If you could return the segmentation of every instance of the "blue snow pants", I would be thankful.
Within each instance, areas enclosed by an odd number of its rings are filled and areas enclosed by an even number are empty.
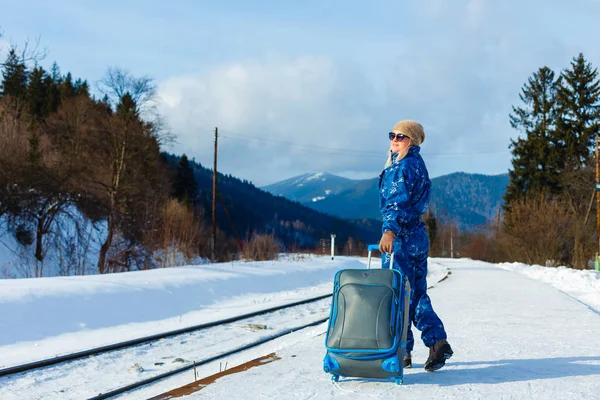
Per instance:
[[[393,264],[393,268],[398,269],[407,276],[411,286],[411,296],[410,305],[409,324],[414,325],[421,333],[421,338],[425,346],[430,347],[438,341],[444,339],[448,339],[444,326],[442,322],[435,312],[432,306],[431,301],[427,293],[427,261],[428,253],[420,254],[415,256],[406,251],[402,251],[408,246],[402,246],[401,239],[395,238],[393,246],[395,262]],[[407,352],[412,352],[414,347],[414,338],[411,327],[409,326],[407,342]],[[386,253],[382,255],[382,268],[389,268],[391,255]]]

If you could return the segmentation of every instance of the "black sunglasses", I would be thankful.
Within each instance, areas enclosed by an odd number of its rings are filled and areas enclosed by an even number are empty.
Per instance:
[[[394,138],[395,138],[400,142],[404,140],[404,139],[408,137],[408,136],[405,135],[400,133],[396,134],[393,132],[389,132],[389,138],[390,140],[394,140]]]

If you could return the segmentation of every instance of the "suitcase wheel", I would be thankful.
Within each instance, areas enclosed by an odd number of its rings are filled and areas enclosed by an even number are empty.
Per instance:
[[[399,377],[396,377],[395,379],[395,383],[398,385],[402,385],[403,383],[403,379]]]
[[[335,374],[332,374],[331,378],[332,382],[338,382],[339,380],[339,375]]]

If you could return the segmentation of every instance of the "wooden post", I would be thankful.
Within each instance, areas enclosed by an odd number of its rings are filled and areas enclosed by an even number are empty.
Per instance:
[[[214,262],[216,258],[215,252],[216,246],[216,213],[217,191],[217,153],[218,133],[218,129],[219,128],[215,127],[214,140],[214,156],[213,179],[212,207],[212,229],[211,252],[211,261]]]
[[[598,236],[598,249],[596,252],[596,260],[595,258],[596,269],[598,269],[598,256],[600,253],[600,192],[598,189],[598,185],[600,185],[600,164],[598,158],[598,134],[596,134],[596,183],[594,189],[596,192],[596,236]]]

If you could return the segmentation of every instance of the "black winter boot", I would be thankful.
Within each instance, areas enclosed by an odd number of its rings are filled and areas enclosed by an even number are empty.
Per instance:
[[[412,363],[411,354],[409,351],[404,357],[404,368],[412,368]]]
[[[446,340],[442,339],[430,347],[430,351],[429,356],[426,362],[424,367],[426,371],[430,372],[435,371],[441,368],[445,365],[446,360],[452,357],[453,351],[450,345]]]

